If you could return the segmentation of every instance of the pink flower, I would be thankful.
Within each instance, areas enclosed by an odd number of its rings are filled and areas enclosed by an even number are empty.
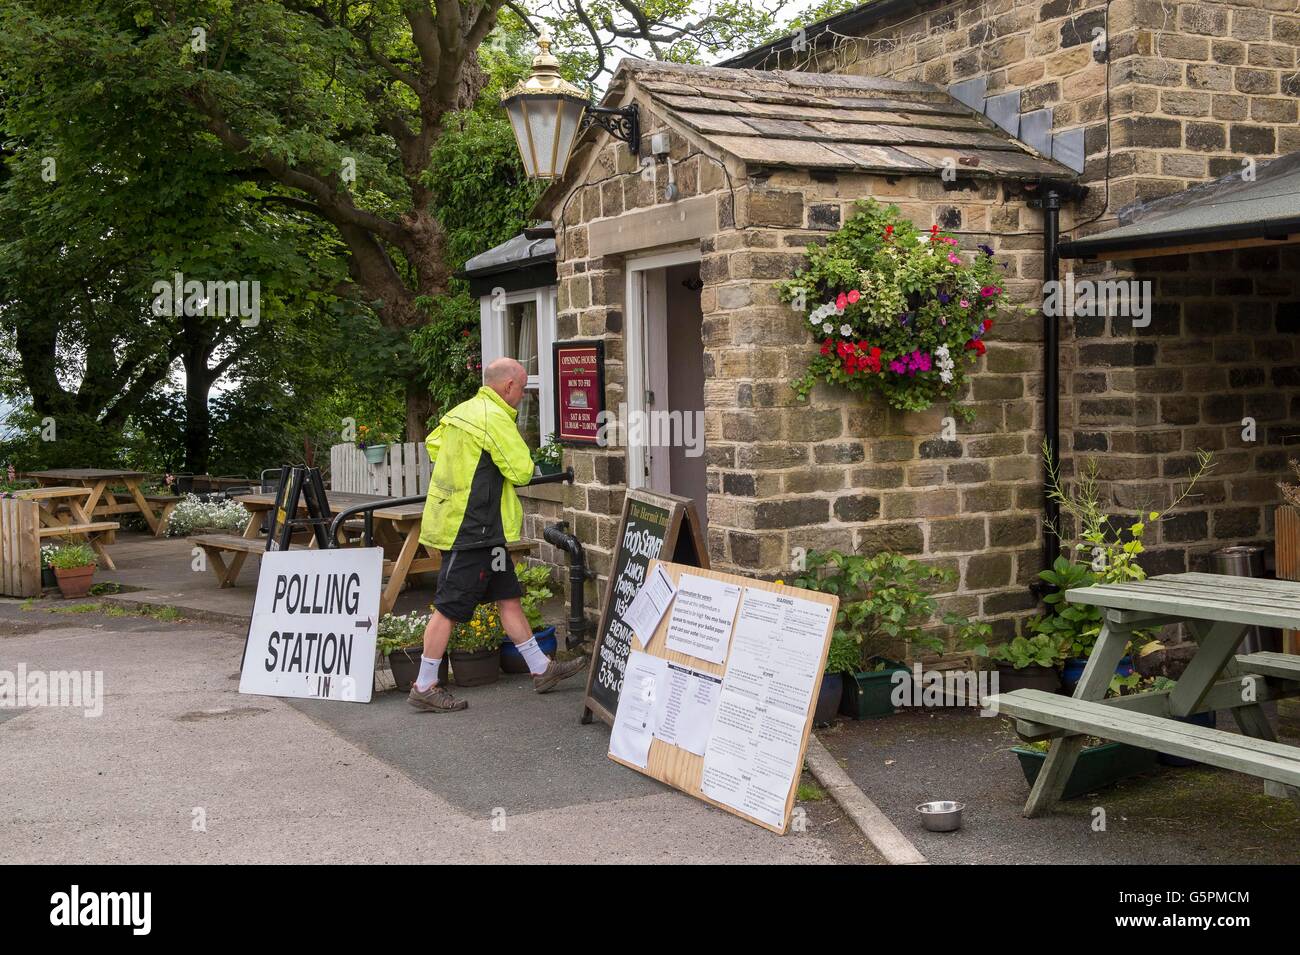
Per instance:
[[[957,265],[962,265],[962,260],[958,256],[949,252],[948,259],[952,264]]]
[[[836,301],[836,305],[839,310],[843,310],[848,303],[848,300],[846,294],[841,292],[837,297]]]
[[[850,290],[846,296],[848,304],[856,304],[860,298],[860,292],[857,290]]]
[[[962,308],[969,308],[970,304],[967,299],[963,298],[959,303]]]

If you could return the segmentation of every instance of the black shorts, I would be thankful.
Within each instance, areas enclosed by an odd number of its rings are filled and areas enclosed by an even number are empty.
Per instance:
[[[504,546],[440,552],[442,561],[438,576],[434,607],[445,617],[457,623],[470,621],[477,605],[507,599],[522,597],[523,591],[515,572],[512,556]]]

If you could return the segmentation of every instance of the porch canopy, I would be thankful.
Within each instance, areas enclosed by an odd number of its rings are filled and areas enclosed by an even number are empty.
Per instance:
[[[490,294],[494,288],[501,288],[508,292],[530,288],[556,285],[556,245],[550,221],[539,225],[469,259],[460,274],[469,281],[471,294],[477,297]]]
[[[1121,227],[1060,244],[1059,253],[1062,258],[1095,259],[1131,259],[1187,253],[1300,243],[1300,151],[1257,165],[1252,176],[1248,168],[1120,212]]]

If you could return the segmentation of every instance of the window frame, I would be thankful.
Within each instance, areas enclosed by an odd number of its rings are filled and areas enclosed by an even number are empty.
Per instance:
[[[484,368],[493,360],[506,356],[509,326],[508,309],[510,305],[534,301],[537,321],[538,374],[528,376],[527,388],[536,390],[539,403],[539,417],[540,439],[544,443],[555,430],[554,409],[552,342],[556,339],[557,286],[551,285],[499,293],[505,307],[494,309],[494,294],[480,296],[481,355]]]

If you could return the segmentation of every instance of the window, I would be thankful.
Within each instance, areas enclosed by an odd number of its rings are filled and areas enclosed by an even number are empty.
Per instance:
[[[528,372],[527,391],[518,409],[518,426],[530,448],[537,448],[554,430],[551,358],[551,348],[555,335],[555,290],[554,286],[501,294],[481,296],[480,301],[484,366],[499,357],[510,357],[520,362]]]

